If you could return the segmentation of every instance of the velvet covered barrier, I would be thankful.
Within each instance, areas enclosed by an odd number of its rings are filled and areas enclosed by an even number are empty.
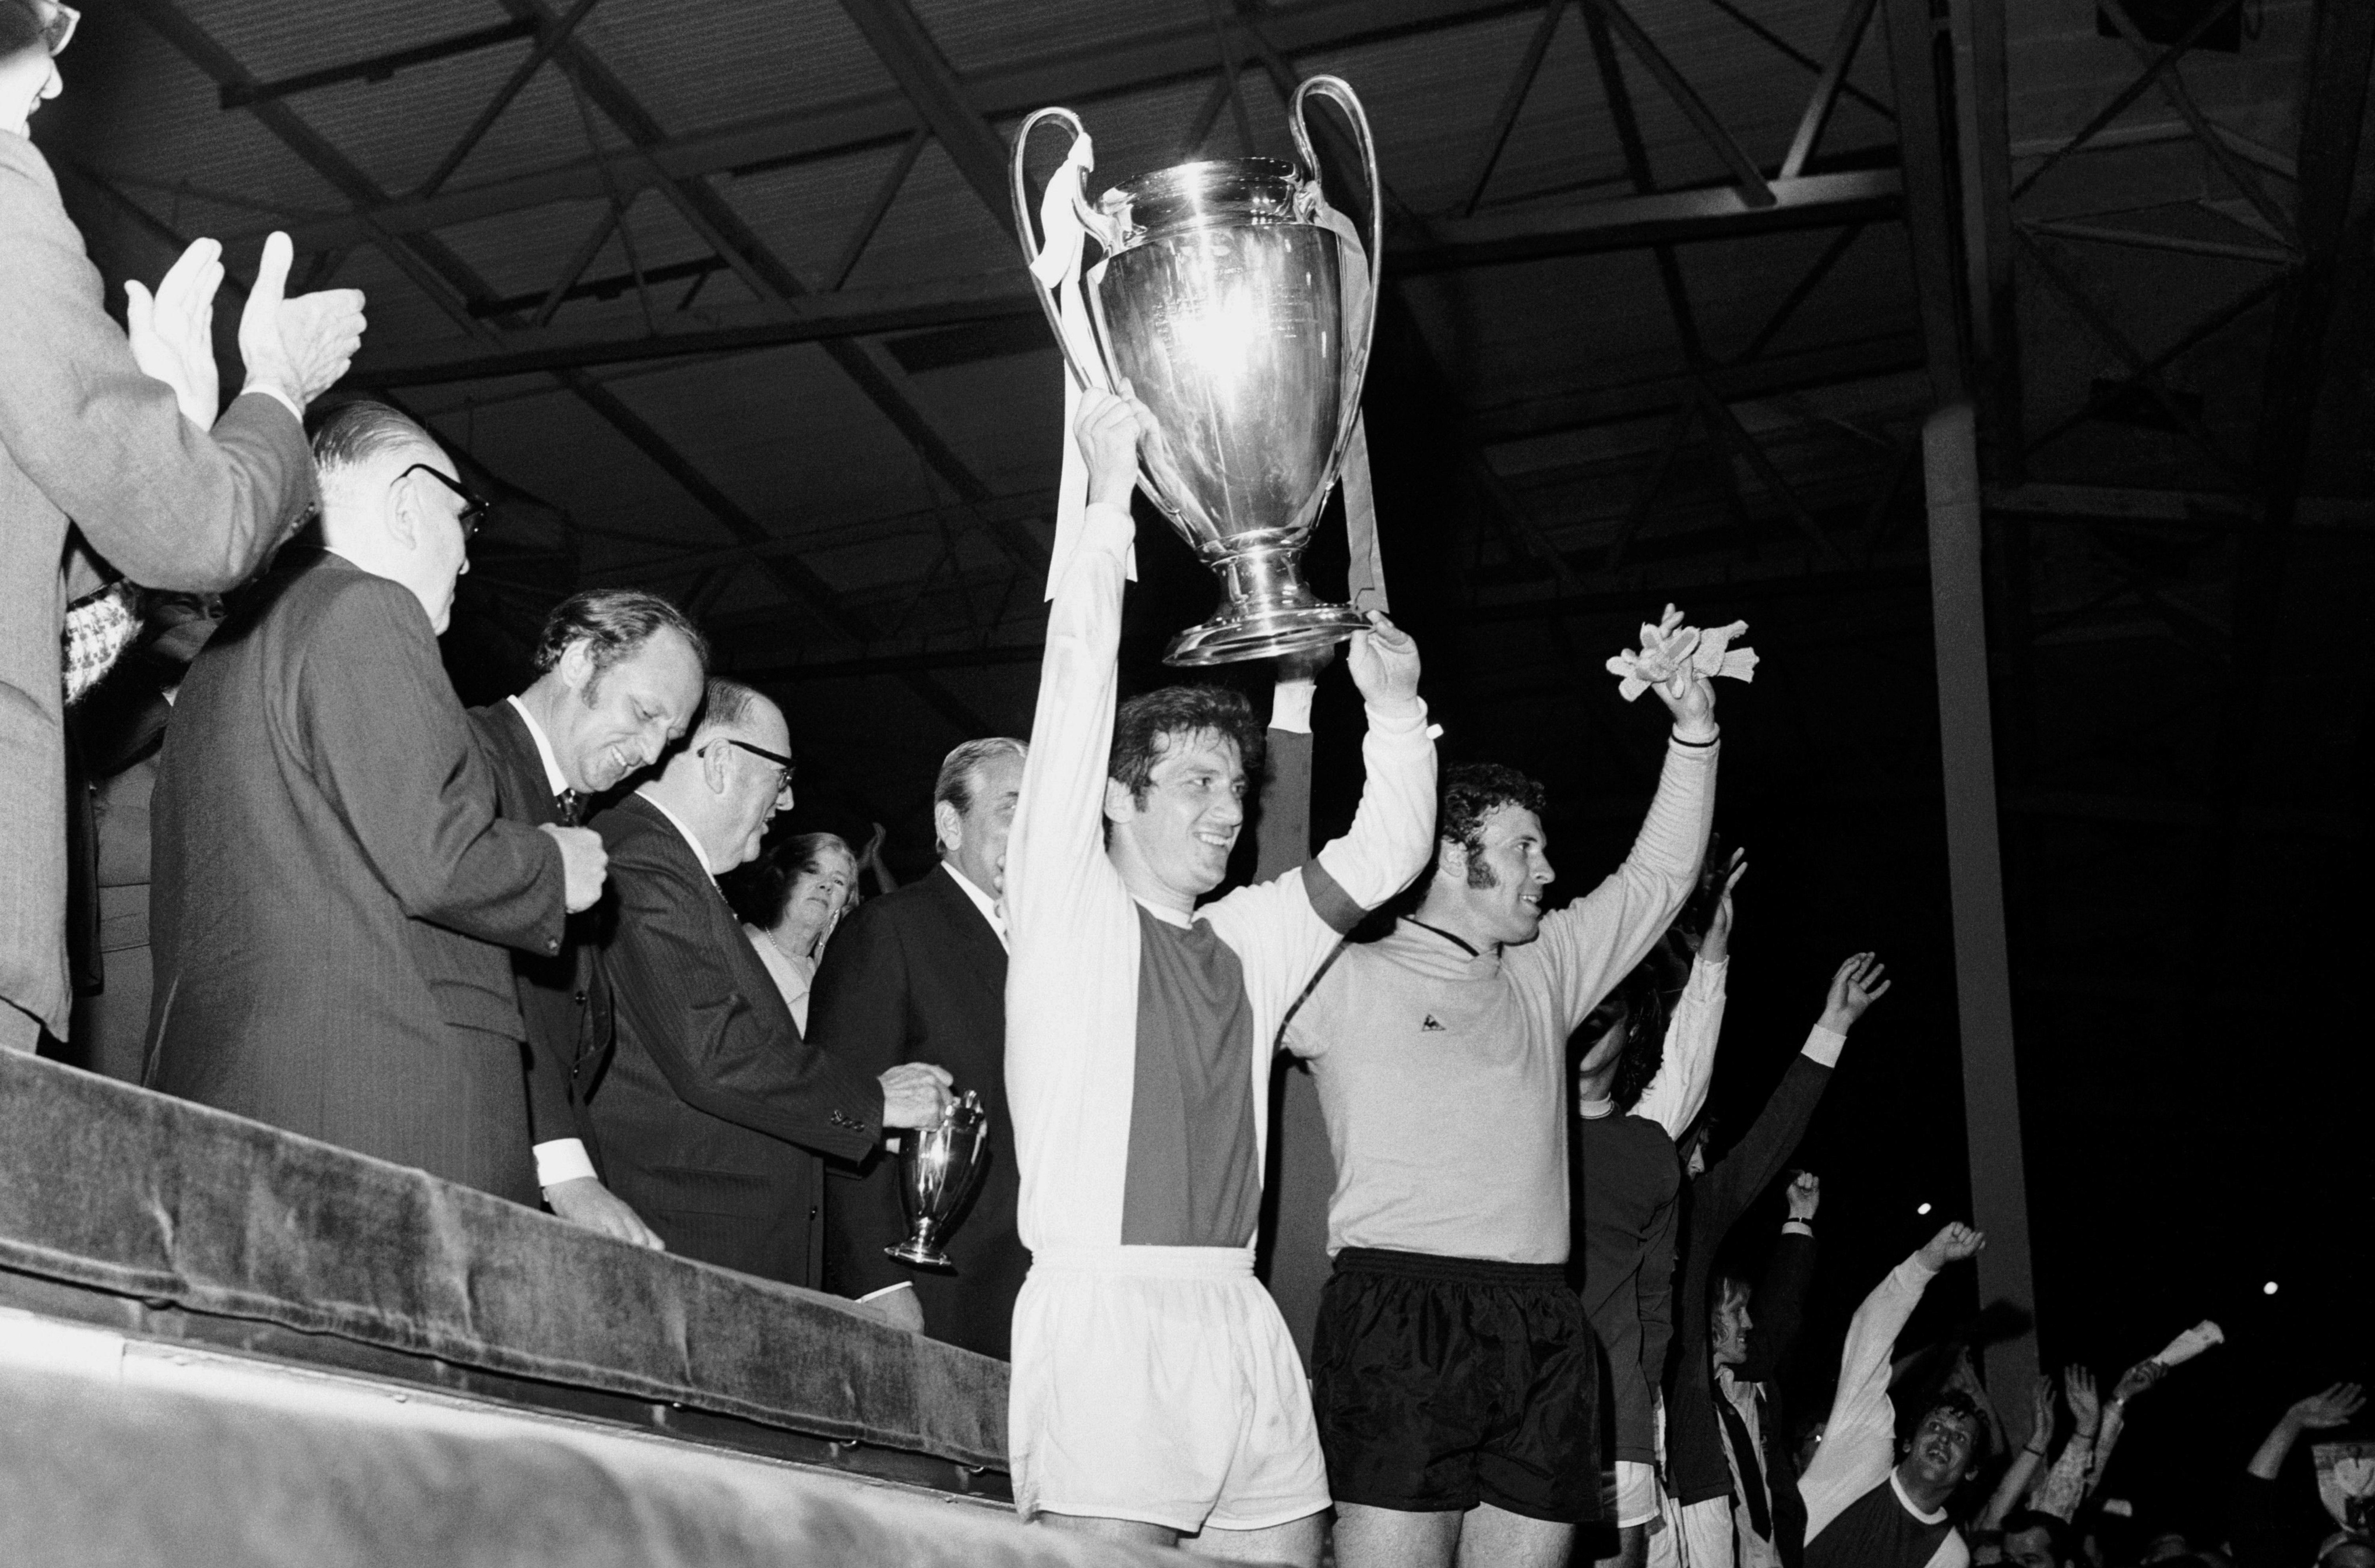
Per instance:
[[[707,1411],[838,1442],[855,1442],[1003,1471],[1007,1370],[1002,1363],[881,1325],[835,1298],[630,1246],[485,1194],[246,1120],[27,1055],[0,1051],[0,1269],[200,1313],[254,1321],[516,1377]]]

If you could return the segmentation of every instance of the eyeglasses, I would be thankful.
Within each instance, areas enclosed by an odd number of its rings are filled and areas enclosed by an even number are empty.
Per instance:
[[[74,35],[80,15],[79,10],[61,4],[53,6],[51,16],[41,26],[41,34],[50,54],[53,58],[62,53]],[[36,6],[38,15],[38,0],[28,0]]]
[[[427,474],[464,501],[464,504],[456,518],[466,542],[473,537],[479,530],[491,508],[492,504],[464,485],[429,464],[415,464],[397,476],[397,483],[415,473]]]
[[[733,747],[758,757],[774,765],[778,771],[777,792],[779,796],[790,790],[795,769],[795,759],[730,737],[722,737],[711,746],[721,744]],[[704,755],[710,748],[703,748]]]

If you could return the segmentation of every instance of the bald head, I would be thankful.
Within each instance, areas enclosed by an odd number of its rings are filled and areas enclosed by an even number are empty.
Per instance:
[[[779,706],[755,690],[734,681],[715,678],[707,681],[702,716],[684,748],[671,758],[659,777],[641,789],[684,822],[700,843],[709,869],[715,875],[756,857],[769,820],[792,804],[790,746],[786,723]]]
[[[424,428],[392,407],[366,401],[343,406],[324,423],[313,442],[322,501],[321,529],[327,547],[363,570],[401,584],[415,594],[439,634],[449,625],[457,577],[467,572],[467,539],[473,500],[461,485],[455,463]]]

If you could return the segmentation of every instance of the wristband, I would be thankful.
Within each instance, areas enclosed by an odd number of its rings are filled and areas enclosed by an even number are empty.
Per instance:
[[[1677,731],[1671,737],[1674,743],[1695,749],[1707,749],[1717,745],[1719,739],[1719,734],[1706,740],[1693,740],[1681,737]]]

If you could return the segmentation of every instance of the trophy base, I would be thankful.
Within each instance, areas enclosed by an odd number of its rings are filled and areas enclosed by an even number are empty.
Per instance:
[[[883,1248],[885,1255],[892,1259],[916,1267],[955,1272],[954,1262],[944,1254],[912,1241]]]
[[[1300,604],[1251,608],[1231,602],[1210,620],[1184,631],[1173,640],[1164,654],[1164,663],[1177,666],[1201,666],[1274,657],[1294,653],[1315,652],[1346,640],[1353,632],[1369,630],[1365,616],[1350,607],[1306,601]]]

